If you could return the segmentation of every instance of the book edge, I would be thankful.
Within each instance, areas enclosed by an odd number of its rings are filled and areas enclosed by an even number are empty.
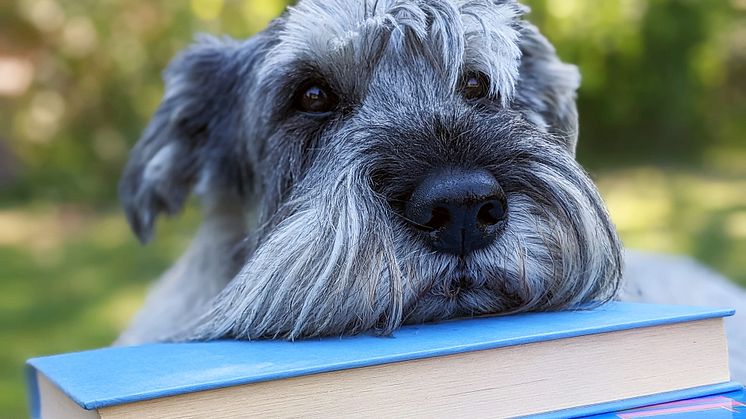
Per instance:
[[[84,399],[73,393],[56,379],[55,374],[45,370],[43,363],[50,360],[64,358],[67,354],[31,358],[26,362],[27,366],[42,373],[66,395],[85,410],[99,409],[127,403],[131,403],[191,393],[199,391],[211,390],[329,372],[334,372],[357,368],[478,351],[487,350],[539,342],[544,342],[603,333],[610,333],[639,328],[653,327],[719,318],[729,317],[735,313],[735,309],[720,309],[691,306],[687,308],[702,310],[694,313],[681,313],[652,319],[623,322],[607,325],[587,327],[570,331],[560,331],[506,339],[495,340],[456,346],[431,349],[385,356],[372,357],[336,363],[329,363],[314,367],[308,367],[230,379],[223,379],[142,392],[135,392],[121,396]],[[100,351],[96,349],[77,353]],[[634,303],[623,303],[627,305],[641,305]],[[688,306],[678,306],[684,308]]]
[[[39,387],[37,377],[37,369],[27,363],[24,369],[24,373],[26,378],[27,398],[29,417],[33,419],[40,419],[40,398]]]

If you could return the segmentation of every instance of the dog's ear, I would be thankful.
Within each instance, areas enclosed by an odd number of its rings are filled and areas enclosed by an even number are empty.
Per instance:
[[[580,84],[580,73],[576,66],[561,62],[554,48],[535,26],[527,22],[522,22],[520,47],[522,52],[519,80],[515,99],[518,106],[531,121],[544,127],[564,141],[569,151],[574,154],[578,136],[578,117],[576,105],[576,92]]]
[[[160,213],[174,214],[180,211],[186,199],[197,182],[209,188],[218,187],[240,189],[247,186],[251,174],[243,155],[242,123],[243,105],[242,93],[253,81],[252,69],[264,54],[268,36],[263,33],[245,41],[202,36],[190,47],[173,59],[164,73],[165,95],[155,114],[131,153],[119,186],[119,194],[131,227],[142,242],[146,242],[151,238],[155,221]]]

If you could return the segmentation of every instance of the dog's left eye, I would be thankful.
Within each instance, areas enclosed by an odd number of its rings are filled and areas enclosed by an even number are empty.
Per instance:
[[[319,83],[310,82],[305,84],[296,92],[295,107],[299,110],[308,113],[324,113],[329,112],[335,109],[338,103],[338,97],[327,87]]]
[[[467,74],[464,80],[462,90],[463,88],[463,96],[468,100],[474,100],[483,98],[487,96],[489,92],[489,85],[487,77],[484,74],[476,72],[472,72]]]

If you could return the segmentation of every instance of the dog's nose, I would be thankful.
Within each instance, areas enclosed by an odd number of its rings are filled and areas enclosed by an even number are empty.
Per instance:
[[[417,186],[407,203],[405,209],[405,217],[418,228],[426,232],[428,238],[434,248],[440,251],[462,255],[490,244],[500,231],[507,214],[507,202],[504,192],[493,175],[483,170],[448,169],[429,176]]]

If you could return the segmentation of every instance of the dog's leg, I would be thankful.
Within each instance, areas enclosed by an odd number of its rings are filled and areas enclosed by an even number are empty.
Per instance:
[[[154,341],[172,331],[178,329],[201,310],[203,305],[222,290],[233,277],[242,263],[240,244],[246,233],[246,221],[243,205],[235,198],[223,196],[204,203],[205,211],[204,220],[188,249],[181,257],[152,287],[148,294],[144,305],[129,326],[120,336],[114,345],[128,345]]]
[[[735,316],[726,319],[726,330],[728,337],[732,379],[742,382],[746,381],[746,291],[714,272],[688,258],[655,254],[633,251],[626,251],[625,285],[620,296],[622,300],[652,303],[692,305],[731,308],[735,308],[737,312]]]

